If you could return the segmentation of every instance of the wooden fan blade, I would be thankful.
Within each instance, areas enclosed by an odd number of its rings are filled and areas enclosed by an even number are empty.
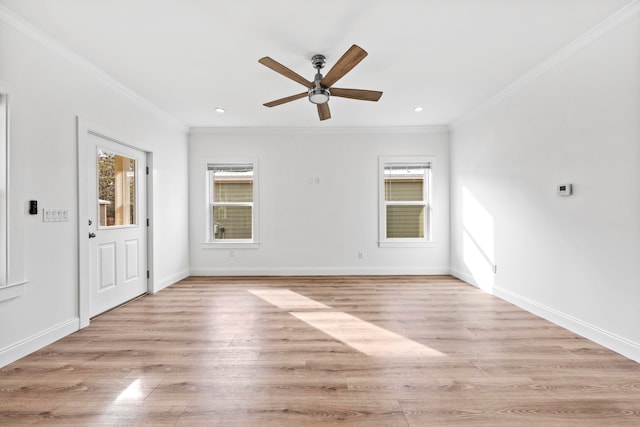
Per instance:
[[[355,44],[345,52],[345,53],[336,63],[321,81],[321,84],[326,87],[330,87],[352,69],[367,56],[367,52]]]
[[[264,106],[269,107],[273,107],[279,105],[299,99],[307,96],[308,94],[307,92],[303,92],[298,94],[283,98],[276,100],[263,104]]]
[[[379,91],[365,90],[355,89],[351,89],[331,88],[330,90],[331,96],[334,96],[353,99],[371,101],[378,101],[383,93]]]
[[[321,104],[317,104],[317,108],[319,117],[321,121],[326,120],[331,118],[330,110],[329,107],[328,103],[325,103]]]
[[[269,57],[262,57],[258,62],[275,71],[282,75],[299,83],[309,88],[313,87],[313,83],[278,62],[274,60]]]

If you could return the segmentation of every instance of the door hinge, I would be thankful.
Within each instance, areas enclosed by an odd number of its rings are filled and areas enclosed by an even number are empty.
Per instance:
[[[151,278],[150,277],[150,272],[148,269],[146,273],[147,273],[147,279]]]
[[[149,175],[149,168],[147,165],[146,170],[146,175]]]
[[[150,221],[147,217],[146,222],[146,226],[149,227],[150,223]]]

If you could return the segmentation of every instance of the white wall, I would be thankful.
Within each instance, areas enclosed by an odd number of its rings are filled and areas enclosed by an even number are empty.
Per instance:
[[[155,191],[153,206],[155,230],[163,230],[155,234],[153,243],[155,290],[159,289],[188,274],[188,260],[187,135],[184,127],[118,88],[116,84],[94,72],[79,59],[31,28],[15,22],[0,9],[0,92],[9,93],[11,150],[10,165],[10,283],[27,281],[21,296],[0,301],[0,367],[78,328],[78,202],[76,120],[79,116],[145,144],[153,150],[153,168]],[[40,213],[43,208],[67,208],[71,214],[70,222],[44,223],[41,214],[34,216],[28,214],[28,200],[38,200]]]
[[[482,110],[456,125],[452,132],[452,270],[458,276],[626,355],[640,361],[640,22],[636,8],[635,15],[609,28],[611,23],[602,26],[589,43],[577,43],[553,59],[538,73],[534,73]],[[556,184],[573,183],[575,195],[566,198],[556,197]],[[491,268],[494,264],[498,266],[495,276]]]
[[[192,130],[189,146],[190,160],[191,273],[197,275],[219,275],[262,274],[266,275],[327,274],[412,274],[449,273],[449,155],[448,130],[437,129],[356,130],[327,130],[319,129],[297,130],[260,129],[252,130]],[[428,155],[437,157],[433,166],[434,194],[434,236],[438,244],[431,248],[378,248],[378,156],[408,156]],[[206,205],[205,174],[207,161],[243,160],[248,157],[259,160],[260,245],[259,249],[235,249],[232,258],[229,250],[202,248],[200,244],[206,237],[205,225]],[[361,250],[363,259],[357,257]]]

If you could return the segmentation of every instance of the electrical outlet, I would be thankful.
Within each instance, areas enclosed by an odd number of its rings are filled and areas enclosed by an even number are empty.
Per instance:
[[[358,257],[359,259],[363,259],[364,257],[364,255],[362,251],[359,251],[358,253]]]

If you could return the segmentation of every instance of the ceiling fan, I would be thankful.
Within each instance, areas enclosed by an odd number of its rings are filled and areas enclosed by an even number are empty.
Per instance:
[[[326,59],[324,55],[314,55],[311,60],[316,72],[313,82],[308,80],[276,61],[269,57],[263,57],[258,62],[288,78],[297,82],[308,88],[307,91],[263,104],[268,107],[272,107],[306,97],[312,103],[317,105],[318,114],[321,121],[331,118],[328,102],[331,96],[370,101],[378,101],[384,92],[377,91],[356,89],[345,89],[332,87],[337,81],[345,75],[367,56],[367,52],[358,46],[353,44],[328,72],[324,78],[320,71],[326,65]]]

